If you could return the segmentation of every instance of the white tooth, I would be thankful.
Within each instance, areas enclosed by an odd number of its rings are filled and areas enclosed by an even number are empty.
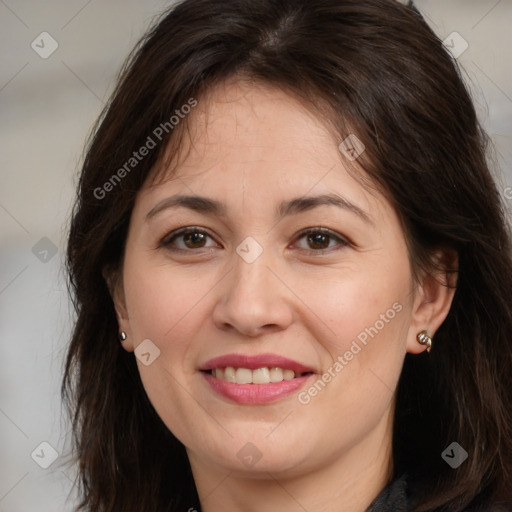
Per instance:
[[[283,371],[282,369],[277,367],[273,367],[272,369],[271,367],[269,374],[270,382],[281,382],[283,379]]]
[[[248,384],[252,383],[252,370],[245,368],[238,368],[235,373],[236,377],[236,383],[239,384]]]
[[[295,377],[295,373],[293,370],[287,369],[285,371],[284,369],[283,376],[284,380],[291,380]]]
[[[224,372],[222,368],[218,368],[214,370],[214,376],[219,379],[224,379]]]
[[[252,380],[253,384],[266,384],[270,382],[270,378],[269,369],[266,367],[265,367],[253,370],[252,375]]]
[[[224,373],[224,380],[228,381],[229,382],[236,383],[236,380],[235,371],[233,367],[226,367]]]

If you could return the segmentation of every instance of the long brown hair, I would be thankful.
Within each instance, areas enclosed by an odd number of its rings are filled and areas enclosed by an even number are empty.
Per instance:
[[[70,288],[77,316],[68,353],[62,391],[72,416],[82,495],[81,509],[100,512],[200,510],[200,506],[185,448],[164,425],[149,402],[141,382],[133,355],[120,348],[114,307],[102,273],[120,269],[130,216],[138,190],[167,147],[178,149],[185,121],[172,130],[168,121],[184,105],[201,96],[216,83],[237,75],[271,84],[304,98],[338,129],[340,143],[350,130],[367,146],[361,163],[371,182],[384,192],[401,216],[414,269],[431,270],[431,250],[442,245],[456,250],[459,256],[457,288],[449,315],[435,335],[435,349],[429,354],[407,355],[397,391],[393,447],[394,472],[407,473],[414,512],[489,510],[490,504],[512,505],[512,268],[510,235],[500,195],[488,169],[485,154],[487,142],[456,63],[416,10],[392,0],[184,0],[164,14],[136,47],[121,72],[117,86],[90,139],[84,161],[70,232],[67,256]],[[454,440],[468,452],[468,460],[453,470],[440,455]],[[130,168],[125,165],[152,134],[157,146]],[[167,121],[167,130],[153,131]]]

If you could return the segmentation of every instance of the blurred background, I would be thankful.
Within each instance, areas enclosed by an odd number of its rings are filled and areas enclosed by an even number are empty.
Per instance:
[[[63,359],[72,321],[72,312],[68,301],[63,263],[67,229],[85,140],[113,88],[116,75],[125,57],[156,16],[172,3],[161,0],[60,0],[37,2],[33,0],[0,0],[0,403],[0,512],[63,512],[72,511],[77,499],[73,490],[74,468],[68,464],[69,427],[60,403],[60,383]],[[457,59],[474,98],[479,115],[493,141],[493,166],[507,209],[512,213],[512,67],[509,60],[512,43],[512,0],[416,0],[416,5],[431,26]]]

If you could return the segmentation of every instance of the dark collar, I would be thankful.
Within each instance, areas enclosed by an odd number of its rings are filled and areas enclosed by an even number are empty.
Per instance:
[[[404,474],[391,482],[377,497],[367,509],[366,512],[408,512],[407,503],[407,488],[406,475]]]

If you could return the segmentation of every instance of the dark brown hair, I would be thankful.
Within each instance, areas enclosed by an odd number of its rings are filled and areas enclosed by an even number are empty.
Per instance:
[[[112,178],[157,129],[193,98],[201,98],[214,84],[238,76],[270,84],[304,98],[338,129],[340,143],[352,131],[367,147],[359,162],[372,183],[387,196],[401,217],[414,269],[432,270],[431,251],[440,246],[456,250],[460,259],[457,286],[450,313],[436,334],[431,354],[407,355],[397,391],[393,447],[394,474],[408,473],[413,511],[486,511],[498,503],[511,507],[512,454],[512,270],[510,236],[501,200],[485,159],[487,142],[456,63],[416,10],[392,0],[184,0],[163,15],[136,48],[123,68],[116,88],[89,141],[71,225],[67,255],[71,290],[77,317],[68,354],[62,392],[72,414],[84,510],[96,511],[181,511],[200,506],[185,449],[161,421],[149,401],[140,380],[134,356],[120,348],[113,304],[102,271],[120,269],[135,195],[167,147],[178,147],[183,128],[164,130],[157,146],[118,180]],[[453,470],[440,455],[455,440],[470,454],[466,462]]]

